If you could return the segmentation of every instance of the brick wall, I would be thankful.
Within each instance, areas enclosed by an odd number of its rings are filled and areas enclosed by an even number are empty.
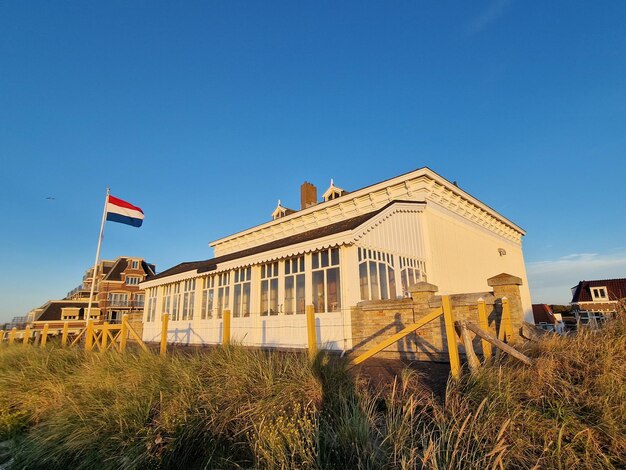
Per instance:
[[[363,301],[351,310],[352,318],[353,356],[367,350],[417,321],[435,308],[441,307],[441,296],[436,294],[438,287],[427,283],[419,283],[409,288],[411,297],[399,300]],[[519,288],[521,281],[518,277],[502,274],[486,280],[488,285],[494,289],[490,292],[463,293],[450,295],[453,313],[456,320],[467,320],[479,324],[477,303],[481,298],[485,301],[490,330],[494,333],[501,323],[502,299],[505,295],[509,302],[513,328],[517,336],[523,320],[523,313]],[[397,358],[408,360],[448,361],[448,350],[443,315],[436,319],[377,354],[378,357]],[[474,339],[474,349],[479,355],[482,351],[480,340]],[[457,338],[460,353],[464,353],[462,342]]]

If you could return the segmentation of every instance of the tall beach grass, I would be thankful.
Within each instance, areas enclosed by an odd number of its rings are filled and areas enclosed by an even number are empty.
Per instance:
[[[165,358],[150,354],[89,353],[81,350],[24,346],[0,346],[0,441],[10,440],[14,468],[78,469],[191,468],[434,469],[483,468],[626,468],[626,320],[618,319],[599,332],[584,331],[572,337],[555,337],[527,345],[525,352],[537,361],[533,368],[505,360],[448,383],[445,397],[436,397],[426,391],[418,374],[408,369],[386,388],[372,388],[366,380],[348,371],[344,359],[319,354],[313,362],[301,354],[264,352],[235,346],[191,353],[174,353]]]

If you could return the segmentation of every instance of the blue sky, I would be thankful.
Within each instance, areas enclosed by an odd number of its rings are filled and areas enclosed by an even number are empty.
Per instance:
[[[143,208],[147,219],[140,230],[108,222],[101,256],[110,259],[120,255],[141,255],[163,270],[179,262],[212,257],[207,242],[268,220],[279,198],[288,206],[299,207],[299,184],[308,179],[324,191],[331,177],[344,189],[355,189],[427,165],[528,230],[523,244],[534,302],[569,302],[571,287],[583,278],[626,277],[625,214],[626,136],[626,2],[531,1],[243,2],[230,0],[221,2],[103,1],[8,1],[0,3],[0,211],[0,321],[22,314],[52,298],[59,298],[79,283],[85,270],[93,263],[105,189]]]

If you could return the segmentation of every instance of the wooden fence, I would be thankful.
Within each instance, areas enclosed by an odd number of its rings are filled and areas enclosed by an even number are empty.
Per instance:
[[[450,296],[444,295],[441,299],[442,306],[434,309],[414,323],[351,360],[351,366],[360,364],[410,334],[418,330],[439,317],[443,316],[444,320],[446,340],[452,376],[456,378],[460,377],[461,365],[457,337],[459,336],[465,348],[468,364],[471,370],[475,370],[482,365],[473,348],[473,339],[470,332],[481,338],[483,357],[486,362],[492,359],[492,347],[496,347],[496,359],[502,351],[527,364],[532,364],[532,360],[515,349],[508,344],[514,336],[509,302],[506,297],[502,297],[502,314],[497,336],[492,335],[489,328],[487,310],[484,300],[479,300],[477,304],[478,318],[478,326],[468,321],[456,322]]]
[[[478,325],[468,321],[456,322],[450,298],[444,294],[441,307],[434,309],[414,323],[351,360],[351,366],[356,366],[429,323],[443,315],[448,353],[453,377],[459,378],[461,366],[457,336],[459,336],[464,345],[469,367],[472,371],[481,366],[481,362],[474,351],[472,333],[481,338],[484,361],[490,361],[492,357],[492,347],[496,347],[496,360],[502,351],[530,365],[531,360],[507,344],[514,337],[509,303],[506,297],[502,297],[502,314],[497,336],[492,335],[488,325],[488,317],[485,303],[482,299],[477,302],[478,318]],[[147,353],[149,349],[124,315],[121,324],[95,324],[91,319],[84,328],[71,330],[68,322],[64,322],[60,340],[61,347],[82,347],[90,351],[124,351],[130,339]],[[50,331],[49,324],[45,324],[39,335],[33,335],[34,331],[28,327],[23,330],[14,329],[7,331],[0,330],[0,343],[6,340],[8,344],[21,343],[25,345],[31,344],[45,347],[50,335],[58,336],[58,329]],[[318,340],[316,331],[314,306],[310,305],[306,307],[308,341],[308,349],[311,359],[316,355]],[[168,326],[169,318],[168,314],[163,314],[159,352],[162,357],[167,353]],[[226,309],[223,314],[223,346],[229,345],[231,334],[231,313]]]
[[[45,347],[51,338],[59,339],[60,347],[82,347],[86,350],[92,350],[104,352],[113,350],[121,352],[125,350],[129,341],[137,345],[147,353],[148,349],[141,337],[129,322],[125,314],[120,324],[99,323],[89,320],[83,328],[70,327],[70,323],[74,324],[77,322],[63,322],[63,327],[59,330],[58,328],[52,329],[48,323],[44,323],[42,330],[36,330],[26,326],[24,330],[13,329],[6,331],[0,330],[0,343],[6,341],[9,345],[18,344]],[[162,354],[165,354],[165,350],[162,346]]]

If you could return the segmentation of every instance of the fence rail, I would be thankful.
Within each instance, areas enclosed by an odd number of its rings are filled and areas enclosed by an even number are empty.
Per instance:
[[[129,339],[139,346],[144,352],[149,350],[140,336],[130,323],[125,314],[119,324],[100,323],[96,324],[93,320],[89,320],[85,326],[75,327],[76,321],[68,321],[62,322],[62,328],[51,329],[49,323],[44,323],[42,330],[35,330],[28,326],[21,330],[14,328],[8,331],[0,330],[0,343],[6,341],[10,346],[19,341],[24,345],[30,345],[45,347],[48,343],[49,337],[60,337],[60,347],[82,347],[86,350],[95,350],[103,352],[113,350],[120,352],[125,351]]]

